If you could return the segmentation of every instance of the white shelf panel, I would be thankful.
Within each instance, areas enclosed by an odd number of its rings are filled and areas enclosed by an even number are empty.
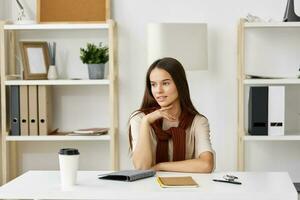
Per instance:
[[[102,135],[100,136],[6,136],[6,141],[108,141],[110,140],[110,136],[108,135]]]
[[[245,85],[258,85],[267,84],[265,85],[272,84],[300,84],[300,79],[293,78],[289,78],[287,79],[245,79],[244,82]]]
[[[71,30],[90,29],[88,30],[95,29],[108,29],[109,25],[106,23],[99,23],[93,24],[95,23],[85,24],[68,24],[62,23],[60,24],[25,24],[27,25],[12,24],[4,25],[4,29],[7,30]]]
[[[298,135],[292,135],[276,136],[249,136],[251,135],[244,136],[244,141],[300,141],[300,134]]]
[[[107,79],[102,79],[100,80],[9,80],[5,81],[5,85],[109,85],[110,81]]]
[[[245,28],[280,28],[291,27],[300,28],[300,23],[298,22],[247,22],[244,24]]]

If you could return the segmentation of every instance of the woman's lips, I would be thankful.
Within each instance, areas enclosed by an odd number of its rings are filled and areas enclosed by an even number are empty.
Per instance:
[[[156,97],[156,98],[158,102],[162,102],[166,100],[165,99],[168,97],[166,96],[159,96],[161,97]]]

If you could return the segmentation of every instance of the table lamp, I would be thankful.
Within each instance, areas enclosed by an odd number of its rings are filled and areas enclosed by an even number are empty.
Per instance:
[[[300,21],[300,16],[298,16],[295,10],[294,0],[288,0],[287,3],[285,12],[283,20],[283,22],[299,21]]]
[[[186,70],[208,70],[207,33],[207,24],[203,23],[150,23],[147,28],[148,40],[148,63],[149,65],[159,58],[168,57],[172,57],[180,61],[185,69]]]
[[[27,13],[25,11],[24,7],[20,1],[18,0],[16,0],[16,2],[18,6],[18,13],[17,22],[16,20],[15,24],[31,24],[36,23],[32,20],[28,19]]]

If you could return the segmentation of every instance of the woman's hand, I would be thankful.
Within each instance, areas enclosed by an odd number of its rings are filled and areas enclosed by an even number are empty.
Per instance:
[[[133,157],[132,155],[133,162],[135,169],[139,169],[141,170],[146,169],[150,169],[152,166],[153,162],[152,147],[153,149],[150,133],[150,124],[161,118],[165,118],[171,121],[171,120],[175,120],[175,116],[174,118],[170,113],[173,107],[173,105],[170,106],[161,108],[154,111],[148,114],[143,117],[140,125],[139,138],[136,145],[135,149],[133,152]]]
[[[150,124],[154,123],[157,120],[161,118],[164,118],[170,121],[176,121],[176,117],[174,115],[170,114],[170,112],[173,106],[171,104],[170,106],[161,108],[144,116],[145,120]]]

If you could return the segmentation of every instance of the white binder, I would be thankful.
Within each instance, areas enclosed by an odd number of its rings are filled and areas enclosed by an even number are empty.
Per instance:
[[[268,111],[269,109],[268,116],[268,135],[271,136],[279,136],[284,135],[285,125],[285,86],[269,86],[268,103]]]

